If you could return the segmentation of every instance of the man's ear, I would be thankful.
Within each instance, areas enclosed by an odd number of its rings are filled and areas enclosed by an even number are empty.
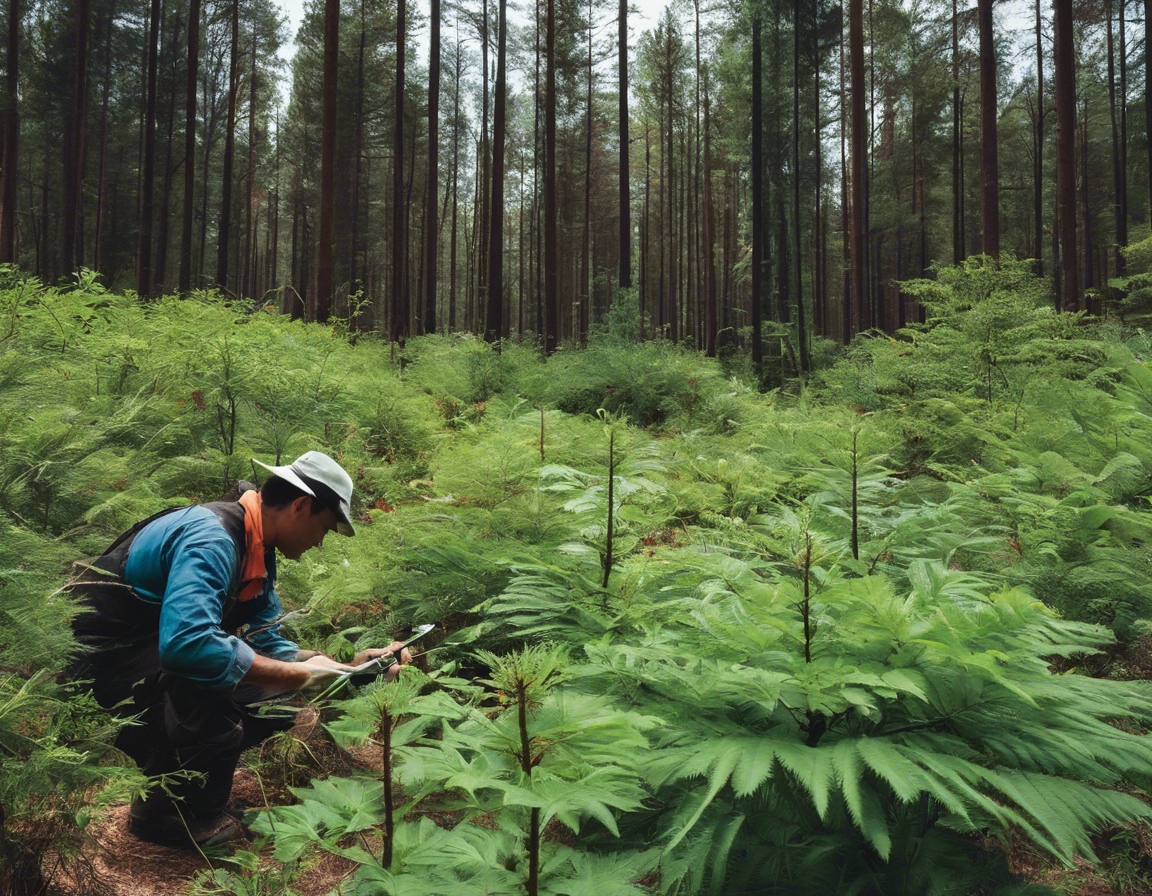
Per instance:
[[[292,501],[291,508],[294,516],[311,515],[312,498],[307,495],[301,495]]]

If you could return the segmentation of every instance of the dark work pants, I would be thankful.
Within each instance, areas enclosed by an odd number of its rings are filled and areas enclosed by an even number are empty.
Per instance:
[[[151,679],[138,682],[133,689],[133,705],[125,708],[129,713],[140,713],[141,724],[123,728],[117,740],[117,747],[132,757],[148,776],[186,772],[196,775],[174,777],[168,787],[171,794],[182,802],[182,807],[199,818],[209,819],[223,812],[228,800],[238,759],[245,749],[258,745],[273,734],[291,727],[292,717],[267,718],[256,715],[253,707],[238,701],[262,696],[249,687],[223,693],[207,691],[184,679],[163,672]]]

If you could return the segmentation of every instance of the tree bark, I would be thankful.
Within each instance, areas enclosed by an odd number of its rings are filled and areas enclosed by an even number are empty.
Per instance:
[[[867,129],[865,120],[862,0],[849,0],[849,44],[851,95],[851,195],[850,235],[851,255],[851,292],[850,311],[847,317],[849,324],[845,337],[847,341],[860,331],[863,307],[867,300],[867,251],[864,215],[864,194],[867,169]]]
[[[1045,114],[1043,54],[1043,40],[1041,10],[1041,0],[1036,0],[1035,11],[1036,62],[1037,70],[1037,92],[1036,121],[1034,147],[1034,210],[1034,248],[1036,259],[1036,275],[1042,277],[1044,269],[1043,258],[1043,167]]]
[[[253,199],[256,162],[256,108],[257,100],[256,67],[257,45],[257,24],[254,17],[252,24],[252,55],[249,82],[248,149],[248,163],[245,181],[245,248],[241,295],[252,297],[255,293],[255,277],[256,269],[255,256],[257,252],[256,222],[254,218]]]
[[[993,0],[979,0],[981,107],[981,178],[982,200],[982,253],[995,258],[999,257],[1000,243],[997,135],[997,103],[996,62],[993,32]]]
[[[711,185],[712,171],[710,97],[708,69],[705,63],[704,72],[704,125],[703,204],[703,255],[705,294],[705,352],[708,357],[715,357],[717,353],[718,314],[717,309],[717,288],[714,256],[715,228],[712,189]]]
[[[1121,151],[1115,78],[1114,47],[1112,24],[1113,0],[1106,0],[1108,75],[1109,103],[1112,147],[1113,185],[1113,199],[1115,226],[1114,254],[1116,275],[1121,278],[1125,273],[1125,258],[1122,250],[1127,244],[1127,214],[1123,198],[1126,193],[1126,176]]]
[[[962,177],[962,120],[961,97],[959,78],[959,56],[958,13],[956,0],[952,0],[952,109],[953,117],[952,140],[952,187],[953,209],[953,263],[957,264],[965,257]]]
[[[559,346],[559,318],[560,314],[559,295],[556,170],[556,113],[555,0],[547,0],[545,48],[546,87],[545,106],[544,269],[545,291],[545,354],[552,354]]]
[[[239,0],[231,0],[231,33],[228,106],[222,177],[222,193],[220,219],[218,234],[216,284],[227,291],[228,285],[230,239],[231,233],[233,172],[235,141],[236,107],[239,77]]]
[[[1076,232],[1075,135],[1076,127],[1072,0],[1054,0],[1055,52],[1055,103],[1057,123],[1057,200],[1061,277],[1060,306],[1063,311],[1073,312],[1081,309]]]
[[[631,266],[631,237],[629,159],[628,59],[628,27],[627,18],[628,0],[618,0],[618,41],[619,143],[620,147],[619,170],[619,209],[620,219],[619,242],[619,284],[621,289],[630,289],[632,285]]]
[[[440,54],[440,0],[430,0],[430,45],[428,102],[429,106],[427,211],[424,247],[424,333],[435,333],[437,328],[437,285],[439,232],[437,211],[438,195],[439,137]]]
[[[76,0],[76,28],[75,32],[76,48],[74,78],[73,110],[70,126],[70,137],[65,154],[64,186],[63,255],[63,274],[68,277],[78,268],[83,266],[82,253],[77,250],[82,238],[79,232],[85,145],[86,104],[87,92],[87,54],[91,9],[89,0]]]
[[[758,10],[753,13],[751,50],[752,56],[751,162],[752,218],[751,253],[751,350],[753,366],[758,378],[763,377],[763,354],[761,330],[762,292],[762,268],[764,260],[761,253],[764,244],[763,185],[763,120],[761,30],[760,14]]]
[[[326,323],[331,316],[334,294],[334,266],[335,162],[337,106],[337,86],[340,0],[325,0],[322,99],[320,198],[317,268],[316,321]],[[307,240],[305,241],[305,260],[308,256]]]
[[[793,151],[792,167],[793,191],[793,214],[794,246],[796,262],[796,292],[797,310],[796,321],[800,374],[802,378],[807,377],[810,365],[809,360],[807,321],[803,284],[803,264],[801,220],[800,130],[801,126],[800,115],[801,7],[798,3],[794,8],[793,59]]]
[[[409,310],[408,293],[404,270],[406,243],[403,192],[404,138],[404,107],[406,28],[405,17],[407,0],[399,0],[397,7],[396,70],[393,165],[392,268],[392,311],[390,333],[391,341],[402,344],[407,335]]]
[[[194,160],[196,140],[197,94],[197,81],[199,74],[199,40],[200,34],[201,0],[190,0],[187,61],[185,134],[183,220],[178,287],[181,293],[187,293],[191,286],[192,254],[192,240],[194,224],[194,205],[195,169]]]
[[[137,294],[147,300],[152,294],[152,236],[154,171],[155,159],[155,128],[159,32],[161,24],[160,0],[151,0],[147,57],[147,93],[144,129],[144,138],[137,271]]]
[[[507,13],[506,0],[499,0],[498,9],[499,14],[493,140],[492,186],[491,193],[490,246],[488,254],[489,270],[487,281],[487,310],[484,331],[485,341],[494,342],[507,335],[503,312],[504,212],[504,172],[506,109],[506,69]]]
[[[19,45],[20,11],[19,0],[9,0],[8,11],[8,31],[7,36],[2,170],[0,174],[0,263],[13,263],[17,260],[15,248],[18,168],[19,126],[18,88],[19,80]]]

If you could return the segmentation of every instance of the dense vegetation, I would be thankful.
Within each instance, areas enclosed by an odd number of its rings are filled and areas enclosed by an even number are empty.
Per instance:
[[[334,453],[356,481],[359,533],[281,567],[281,593],[300,613],[286,622],[301,642],[345,656],[422,621],[439,621],[446,639],[395,684],[340,695],[323,734],[342,745],[379,744],[381,767],[331,777],[306,764],[292,803],[260,813],[253,826],[271,843],[262,860],[246,852],[197,883],[200,893],[285,892],[318,850],[338,853],[357,865],[345,888],[353,893],[854,894],[1049,892],[1010,876],[1005,851],[1022,843],[1058,864],[1118,858],[1114,844],[1150,816],[1152,689],[1099,674],[1116,641],[1136,642],[1152,612],[1152,375],[1146,334],[1054,312],[1045,287],[1025,265],[987,266],[977,258],[904,288],[925,306],[928,324],[862,337],[809,381],[762,394],[738,359],[726,367],[664,341],[637,343],[636,297],[624,294],[586,348],[563,349],[544,361],[535,346],[428,335],[396,348],[337,323],[324,328],[207,294],[143,304],[86,281],[65,292],[5,270],[0,302],[0,838],[8,889],[31,892],[81,847],[89,818],[142,784],[110,754],[107,719],[61,692],[53,677],[70,648],[64,624],[73,608],[57,594],[68,560],[96,553],[130,522],[168,505],[215,498],[253,470],[248,458],[282,462],[311,447]]]

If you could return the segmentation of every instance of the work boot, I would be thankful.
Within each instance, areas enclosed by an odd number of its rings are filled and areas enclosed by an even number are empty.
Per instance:
[[[248,834],[242,823],[230,814],[222,813],[209,819],[202,819],[186,811],[182,812],[168,800],[168,808],[164,809],[162,800],[149,801],[137,799],[133,802],[129,816],[129,830],[133,835],[142,840],[167,846],[186,849],[214,847],[233,841],[247,839]]]

